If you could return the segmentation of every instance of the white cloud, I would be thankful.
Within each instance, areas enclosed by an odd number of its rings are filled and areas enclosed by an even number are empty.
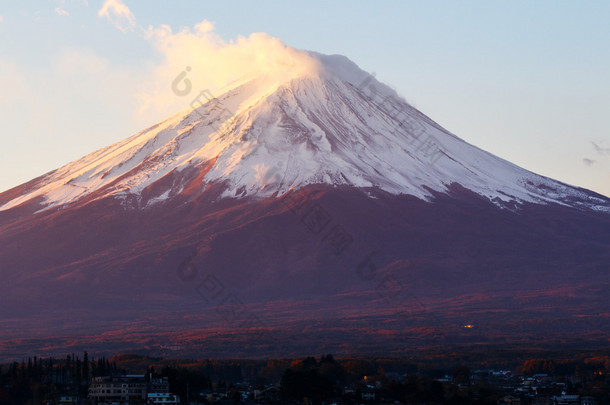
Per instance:
[[[0,22],[1,24],[4,20],[4,18],[1,14],[0,16]]]
[[[115,27],[123,32],[132,31],[136,26],[135,17],[128,7],[120,0],[106,0],[102,7],[98,12],[98,17],[106,17]]]
[[[123,32],[137,36],[137,40],[150,44],[153,53],[148,60],[141,60],[135,65],[116,62],[93,49],[61,47],[53,56],[51,65],[42,72],[38,67],[20,63],[0,63],[0,122],[9,123],[3,134],[28,134],[27,141],[36,146],[25,163],[11,158],[11,150],[23,150],[23,137],[13,136],[5,144],[10,146],[0,152],[0,189],[28,179],[96,149],[122,139],[187,107],[202,90],[222,93],[218,88],[235,79],[266,73],[271,76],[289,74],[308,65],[312,60],[306,53],[286,46],[279,40],[261,32],[227,41],[216,34],[213,23],[205,20],[192,27],[175,30],[165,25],[143,29],[136,25],[136,18],[120,0],[106,0],[98,13],[100,18],[105,18]],[[189,66],[189,79],[192,83],[192,91],[186,96],[179,96],[172,89],[172,82]],[[63,16],[58,10],[69,7],[61,6],[54,12]],[[22,173],[20,179],[14,174],[18,171]]]
[[[235,40],[225,41],[215,33],[213,23],[205,20],[190,28],[184,28],[175,33],[167,24],[156,28],[150,27],[145,31],[145,38],[149,40],[163,58],[161,63],[151,69],[148,84],[140,95],[140,113],[147,110],[156,111],[158,116],[167,116],[185,108],[194,97],[203,90],[209,90],[213,92],[233,81],[264,75],[282,81],[307,73],[318,67],[317,62],[305,52],[286,46],[278,39],[264,33],[254,33],[247,37],[240,36]],[[171,89],[172,82],[183,72],[187,72],[192,92],[179,98]]]
[[[54,9],[55,13],[61,16],[67,16],[71,15],[65,10],[61,9],[57,7],[57,8]]]
[[[261,33],[226,41],[216,34],[213,24],[206,20],[192,27],[174,31],[168,26],[159,26],[127,33],[138,37],[139,41],[150,44],[153,53],[148,60],[141,60],[135,65],[116,62],[93,49],[62,47],[53,55],[51,65],[42,70],[38,67],[20,63],[0,63],[0,122],[6,123],[0,138],[7,136],[0,153],[0,189],[27,180],[101,147],[111,144],[186,108],[202,90],[209,90],[220,95],[219,87],[234,79],[265,73],[272,75],[289,74],[308,65],[311,59],[306,53],[286,46],[280,40]],[[117,1],[107,1],[98,14],[114,23],[115,17],[120,16],[127,27],[135,27],[135,19],[127,7],[121,8]],[[179,96],[172,89],[172,81],[190,66],[188,79],[192,82],[192,90],[187,96]],[[28,159],[11,159],[12,150],[28,150]],[[36,146],[31,152],[22,144],[24,137],[7,134],[27,134],[27,141]]]

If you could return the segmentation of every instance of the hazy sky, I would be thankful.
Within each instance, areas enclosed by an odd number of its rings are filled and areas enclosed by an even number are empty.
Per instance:
[[[188,38],[203,30],[218,48],[250,41],[243,38],[262,31],[291,46],[331,54],[343,54],[397,90],[405,99],[459,137],[531,171],[610,195],[610,2],[602,1],[509,1],[374,1],[168,1],[70,0],[14,2],[0,2],[0,191],[11,188],[106,145],[125,138],[183,108],[188,103],[170,92],[171,80],[193,59],[214,68],[213,54]]]

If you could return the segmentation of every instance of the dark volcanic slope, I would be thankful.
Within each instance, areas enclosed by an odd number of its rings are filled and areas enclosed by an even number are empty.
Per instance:
[[[359,189],[313,186],[275,200],[219,199],[220,186],[199,194],[186,189],[180,197],[143,209],[127,209],[113,198],[81,202],[67,210],[51,210],[25,217],[14,209],[0,218],[0,254],[3,300],[12,304],[2,307],[0,340],[6,357],[17,356],[24,350],[52,351],[80,345],[122,350],[144,348],[157,354],[169,347],[192,355],[206,349],[206,355],[253,356],[317,353],[324,348],[334,352],[400,353],[409,348],[442,344],[531,343],[602,345],[609,341],[610,307],[607,296],[610,266],[610,215],[557,206],[525,205],[514,211],[503,210],[467,190],[455,187],[450,195],[438,195],[433,203],[373,190],[374,199]],[[201,173],[192,173],[194,183]]]

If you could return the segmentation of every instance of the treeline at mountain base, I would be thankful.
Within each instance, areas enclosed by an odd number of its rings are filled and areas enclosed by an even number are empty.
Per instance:
[[[547,392],[559,395],[568,394],[590,397],[599,405],[610,404],[610,355],[603,355],[575,358],[529,358],[511,369],[480,368],[480,364],[455,363],[455,361],[417,361],[413,359],[356,357],[352,358],[335,358],[331,355],[293,359],[248,360],[244,359],[205,359],[199,360],[158,358],[135,354],[123,354],[109,358],[103,357],[93,358],[85,351],[82,356],[71,354],[62,359],[34,357],[0,365],[0,405],[13,405],[75,403],[81,405],[94,404],[88,398],[88,387],[92,377],[142,374],[146,380],[163,377],[168,379],[171,393],[178,395],[183,403],[205,404],[274,403],[284,402],[309,404],[333,402],[339,404],[381,403],[458,404],[498,404],[506,399],[506,385],[517,384],[527,387],[528,381],[548,388]],[[534,403],[528,395],[521,395],[521,404]],[[256,396],[260,392],[272,392],[274,395]]]

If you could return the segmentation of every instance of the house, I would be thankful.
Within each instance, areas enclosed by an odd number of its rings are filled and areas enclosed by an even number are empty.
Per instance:
[[[154,378],[151,373],[149,380],[147,392],[150,393],[170,393],[169,386],[168,377]]]
[[[503,397],[498,403],[500,404],[507,405],[521,405],[521,400],[519,397],[509,396],[511,395]]]
[[[581,398],[581,405],[595,405],[595,401],[593,397],[588,396],[584,396],[582,397]]]
[[[565,394],[560,396],[556,396],[553,398],[556,405],[581,405],[580,396],[578,395],[565,395]]]
[[[554,403],[553,396],[549,395],[539,395],[536,397],[536,401],[535,404],[538,405],[554,405]]]
[[[278,401],[280,396],[280,388],[276,386],[269,386],[261,390],[254,390],[254,399],[258,401],[267,401],[269,402]]]
[[[58,402],[58,404],[65,405],[75,405],[79,403],[78,401],[78,397],[76,396],[60,396]]]
[[[362,400],[367,401],[374,401],[376,397],[376,392],[373,390],[365,390],[361,392],[361,396]]]
[[[149,405],[180,405],[180,400],[178,396],[170,393],[147,393],[147,400]]]

